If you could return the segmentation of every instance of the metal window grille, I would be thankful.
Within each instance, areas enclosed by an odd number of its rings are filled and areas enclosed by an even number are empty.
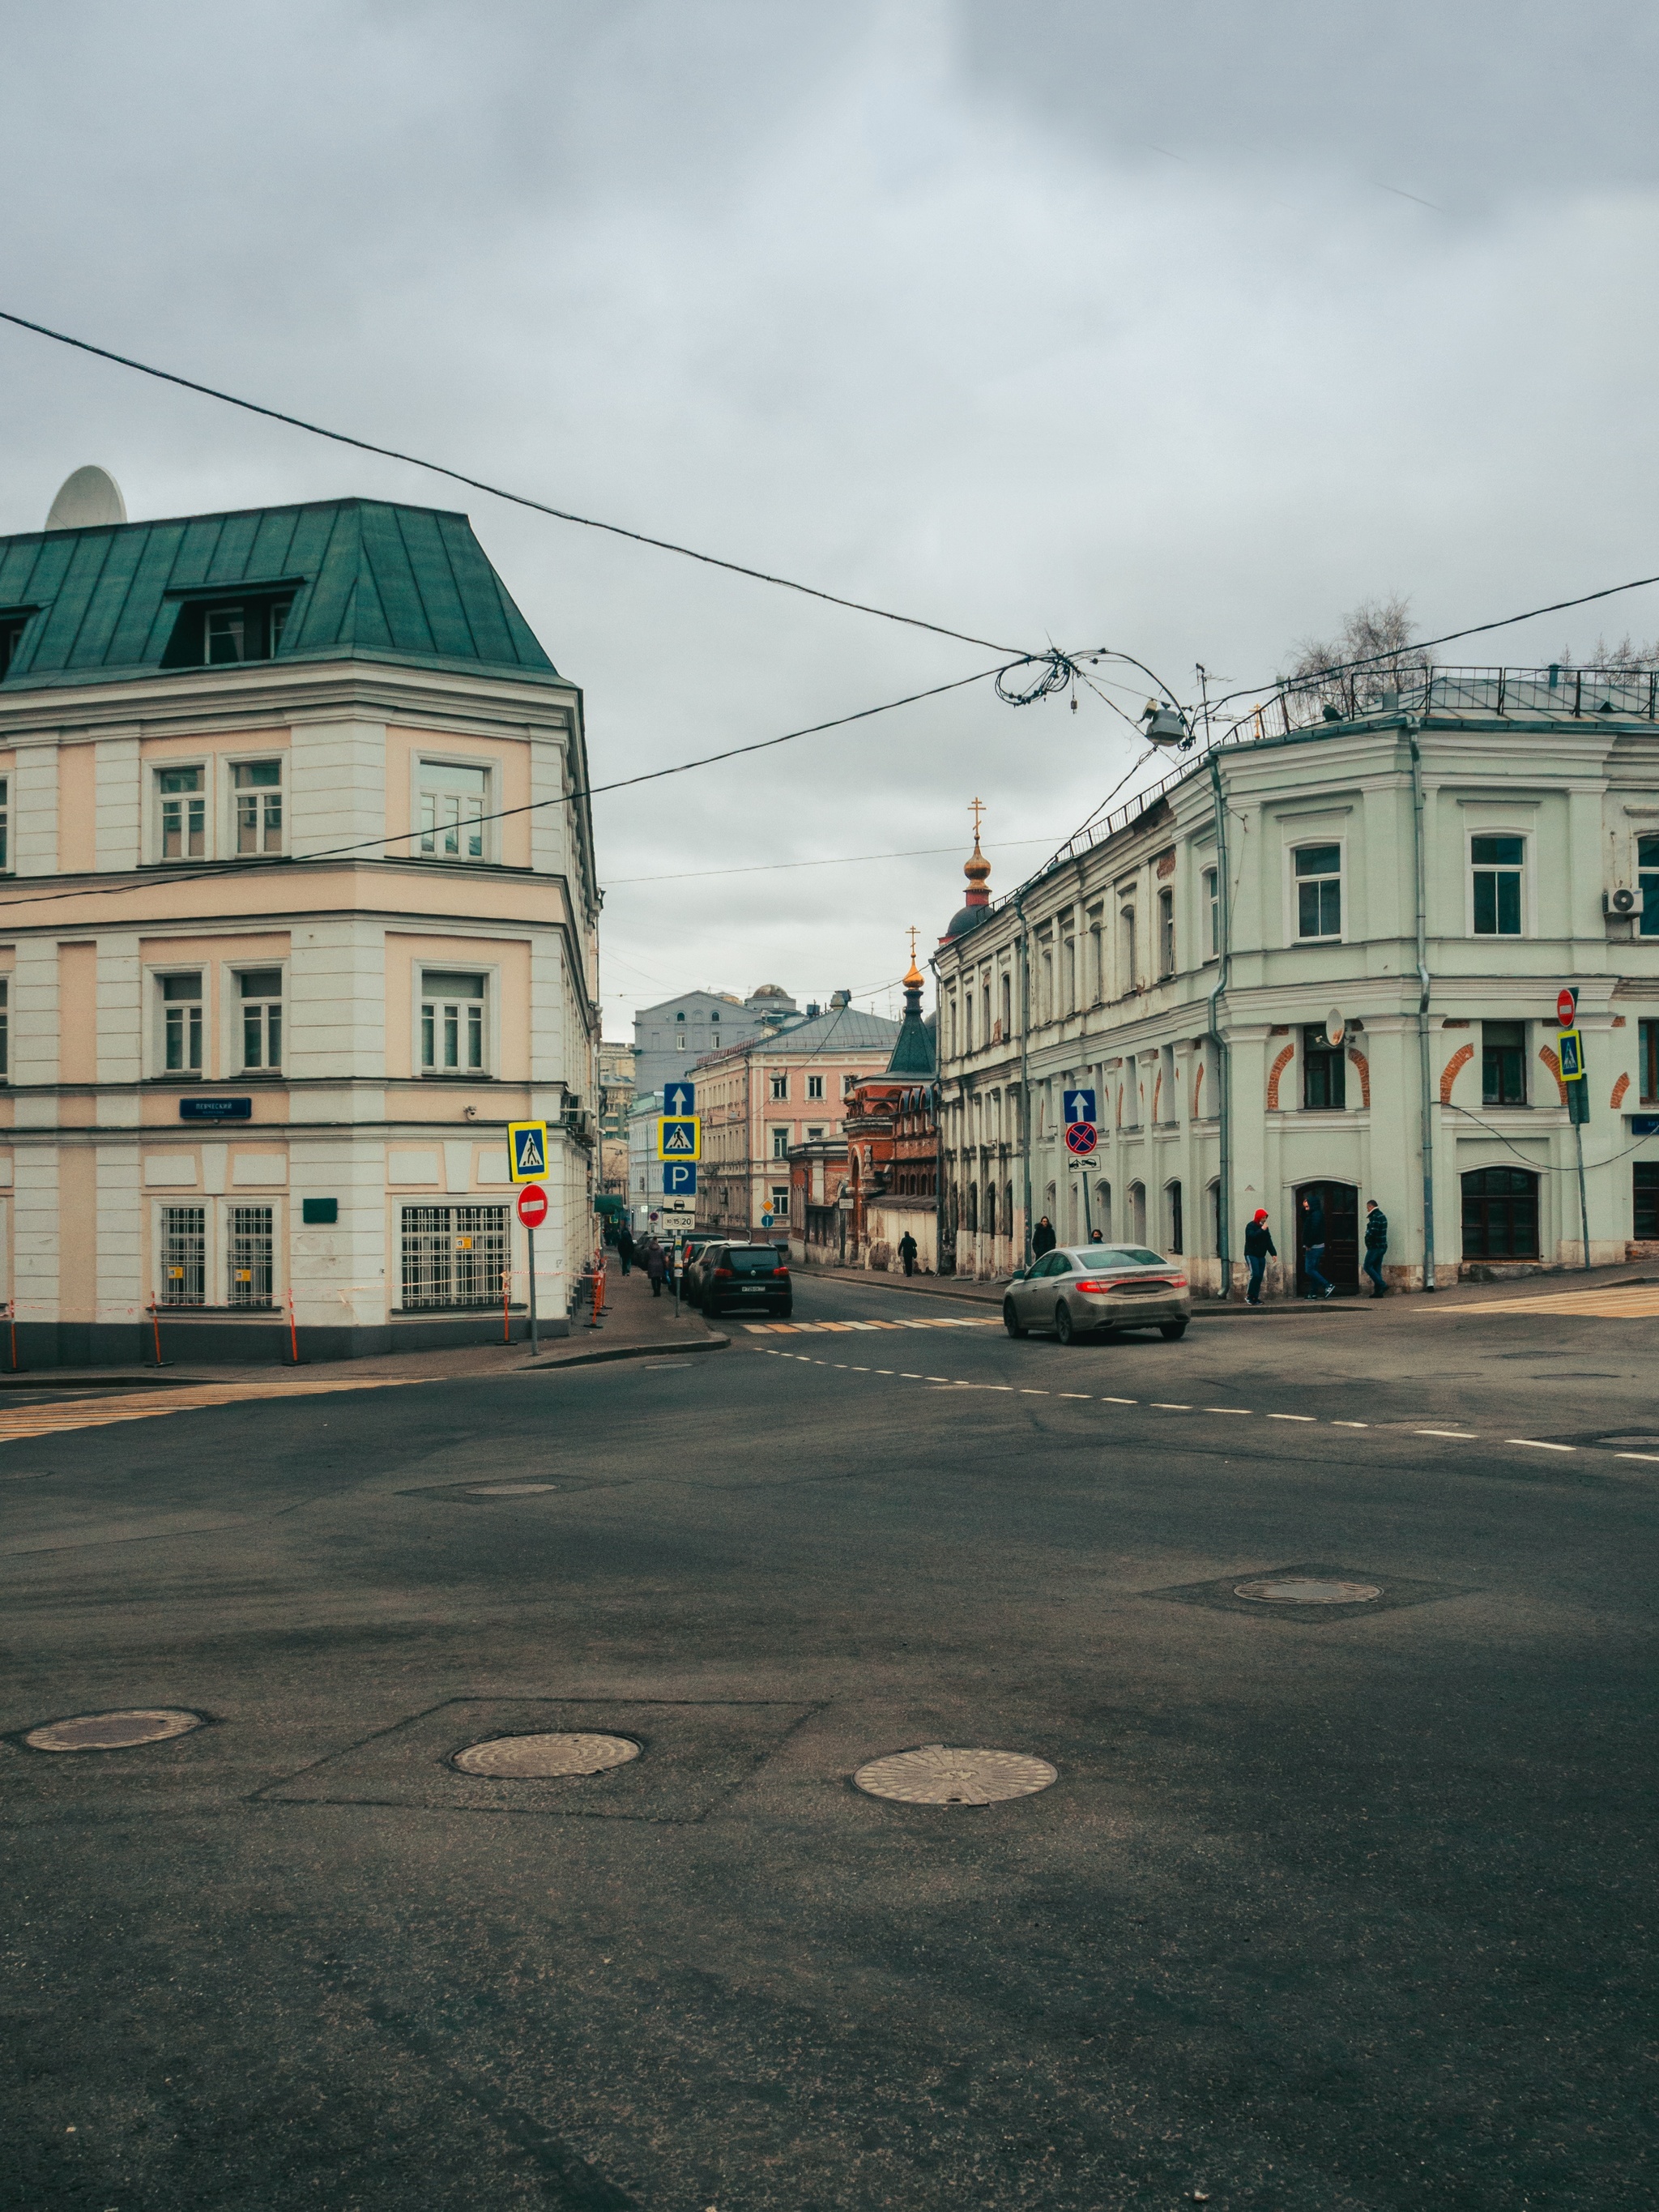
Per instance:
[[[402,1265],[404,1310],[497,1305],[501,1301],[502,1276],[508,1265],[508,1210],[503,1206],[405,1206],[402,1210]]]
[[[273,1301],[273,1209],[270,1206],[234,1206],[229,1210],[228,1273],[228,1304],[234,1307],[270,1307]]]
[[[167,1206],[161,1209],[160,1304],[169,1306],[200,1306],[205,1304],[206,1212],[203,1206]]]

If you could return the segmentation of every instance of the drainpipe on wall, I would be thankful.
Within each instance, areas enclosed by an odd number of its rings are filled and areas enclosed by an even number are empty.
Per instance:
[[[1030,988],[1029,934],[1021,893],[1015,893],[1014,903],[1020,927],[1020,1023],[1021,1127],[1024,1229],[1023,1265],[1029,1268],[1031,1262],[1031,1199],[1030,1112],[1029,1066]]]
[[[1424,797],[1421,777],[1421,755],[1416,734],[1420,726],[1415,717],[1406,717],[1402,726],[1410,748],[1413,805],[1417,969],[1419,986],[1419,1023],[1421,1150],[1422,1153],[1424,1245],[1424,1289],[1430,1293],[1437,1290],[1435,1250],[1431,1043],[1429,1018],[1431,982],[1427,962],[1426,903],[1426,866],[1424,832]]]
[[[1218,1079],[1219,1162],[1218,1209],[1218,1240],[1222,1299],[1230,1301],[1232,1279],[1231,1231],[1232,1196],[1231,1151],[1231,1118],[1230,1053],[1219,1030],[1219,1010],[1228,976],[1231,944],[1224,791],[1214,749],[1207,756],[1213,794],[1217,854],[1218,975],[1209,997],[1208,1030],[1215,1048]]]

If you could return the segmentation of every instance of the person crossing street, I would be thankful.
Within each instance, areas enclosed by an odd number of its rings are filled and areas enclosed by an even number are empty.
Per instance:
[[[1363,1272],[1371,1279],[1373,1298],[1386,1295],[1389,1286],[1383,1279],[1382,1264],[1388,1245],[1389,1226],[1386,1215],[1374,1199],[1367,1199]]]
[[[1244,1255],[1249,1275],[1245,1302],[1251,1306],[1261,1306],[1262,1281],[1267,1257],[1278,1255],[1268,1224],[1268,1216],[1265,1208],[1258,1208],[1245,1231]]]

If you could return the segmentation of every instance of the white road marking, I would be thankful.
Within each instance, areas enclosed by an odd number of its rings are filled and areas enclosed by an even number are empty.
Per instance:
[[[1412,1431],[1413,1434],[1458,1440],[1479,1440],[1478,1435],[1474,1432],[1449,1431],[1437,1428],[1422,1428]]]
[[[1620,1458],[1656,1463],[1659,1463],[1659,1455],[1645,1453],[1630,1452],[1620,1452],[1614,1455]]]
[[[1278,1420],[1314,1423],[1316,1417],[1298,1415],[1281,1413],[1270,1413],[1266,1418]]]
[[[1346,1420],[1334,1420],[1330,1425],[1355,1429],[1364,1429],[1370,1426],[1368,1423]]]
[[[1253,1409],[1216,1407],[1207,1407],[1200,1409],[1209,1413],[1218,1414],[1253,1416]]]
[[[1134,1405],[1139,1401],[1133,1398],[1112,1396],[1103,1394],[1102,1401],[1122,1405]]]
[[[1512,1445],[1562,1452],[1571,1452],[1577,1449],[1572,1446],[1534,1439],[1509,1438],[1504,1441]]]
[[[1091,1394],[1085,1394],[1067,1392],[1059,1392],[1058,1395],[1064,1398],[1077,1400],[1087,1400]]]
[[[1165,1401],[1150,1401],[1150,1409],[1161,1410],[1192,1410],[1190,1405]]]

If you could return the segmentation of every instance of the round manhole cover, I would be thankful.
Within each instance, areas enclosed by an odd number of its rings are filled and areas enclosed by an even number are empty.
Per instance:
[[[46,1724],[29,1731],[23,1739],[29,1747],[47,1752],[70,1752],[133,1747],[173,1739],[201,1726],[201,1716],[188,1711],[166,1709],[139,1709],[81,1716]]]
[[[532,1481],[516,1481],[471,1486],[468,1489],[467,1495],[480,1497],[514,1497],[537,1494],[556,1490],[557,1486],[550,1482]]]
[[[1261,1578],[1240,1583],[1235,1587],[1235,1595],[1242,1598],[1261,1601],[1310,1605],[1351,1605],[1375,1601],[1382,1595],[1380,1586],[1352,1581],[1291,1576]]]
[[[613,1735],[581,1733],[540,1733],[498,1737],[471,1746],[454,1754],[452,1765],[464,1774],[499,1778],[539,1778],[586,1776],[618,1767],[639,1757],[641,1747],[632,1740]]]
[[[876,1759],[862,1765],[853,1777],[856,1786],[867,1794],[909,1803],[985,1805],[1037,1793],[1057,1781],[1057,1769],[1039,1758],[1006,1751],[932,1745]]]

